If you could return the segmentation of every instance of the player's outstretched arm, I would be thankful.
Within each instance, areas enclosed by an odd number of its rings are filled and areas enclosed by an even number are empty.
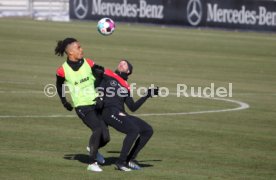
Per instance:
[[[135,102],[134,101],[132,97],[130,95],[126,97],[125,102],[127,106],[130,110],[130,111],[134,112],[140,108],[145,102],[148,98],[153,96],[158,95],[159,91],[159,89],[157,86],[156,88],[152,88],[148,89],[147,94],[143,97],[142,97]]]

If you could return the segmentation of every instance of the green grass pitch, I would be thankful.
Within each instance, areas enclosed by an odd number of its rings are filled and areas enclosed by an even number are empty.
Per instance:
[[[72,22],[68,23],[58,22],[34,21],[23,19],[0,19],[0,179],[140,179],[249,179],[264,180],[276,178],[276,35],[272,33],[241,32],[201,29],[189,29],[177,27],[146,26],[145,25],[118,23],[114,34],[108,37],[101,36],[97,31],[95,22]],[[111,129],[111,142],[100,151],[108,159],[102,173],[87,172],[87,155],[86,148],[90,131],[73,112],[67,112],[62,106],[57,96],[50,98],[44,95],[43,90],[45,84],[55,84],[55,71],[66,59],[54,55],[55,42],[66,37],[75,37],[81,42],[85,55],[104,67],[114,69],[121,58],[129,59],[134,66],[134,73],[129,80],[139,87],[153,84],[163,87],[167,87],[175,94],[177,84],[185,84],[190,87],[206,87],[213,83],[217,86],[228,87],[228,83],[233,83],[233,97],[228,99],[247,103],[251,108],[238,111],[173,115],[140,116],[154,127],[154,135],[138,157],[143,167],[142,171],[122,172],[114,170],[114,162],[118,156],[122,143],[123,135]],[[191,97],[178,98],[172,95],[165,98],[152,98],[135,114],[143,114],[185,113],[239,108],[239,105],[231,102]]]

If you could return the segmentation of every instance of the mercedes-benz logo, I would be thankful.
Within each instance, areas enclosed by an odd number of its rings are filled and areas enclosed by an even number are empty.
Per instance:
[[[196,26],[201,22],[202,16],[202,4],[200,0],[190,0],[187,5],[187,19],[188,21],[191,25]]]
[[[117,86],[117,82],[115,80],[111,80],[110,83],[111,86],[116,87]]]
[[[76,16],[78,19],[82,19],[85,18],[88,12],[88,0],[74,0],[73,4],[74,12]]]

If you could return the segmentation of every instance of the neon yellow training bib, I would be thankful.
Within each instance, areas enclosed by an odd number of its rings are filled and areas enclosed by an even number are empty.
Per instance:
[[[91,67],[90,66],[84,58],[84,62],[83,64],[79,69],[78,71],[74,71],[68,64],[69,63],[65,62],[62,64],[65,74],[66,86],[68,86],[70,93],[74,106],[75,107],[88,105],[92,105],[96,103],[94,100],[98,95],[98,94],[95,89],[94,84],[95,78],[92,73],[91,71]]]

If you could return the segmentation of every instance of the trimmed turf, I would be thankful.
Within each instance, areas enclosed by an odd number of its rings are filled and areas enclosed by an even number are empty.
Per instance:
[[[113,35],[108,37],[101,36],[97,31],[95,22],[73,22],[67,23],[9,19],[0,19],[0,143],[0,179],[164,179],[276,179],[276,173],[276,78],[276,53],[275,49],[276,35],[272,34],[245,32],[233,32],[179,28],[117,23],[117,28]],[[206,87],[213,83],[217,86],[228,87],[228,83],[233,83],[233,97],[228,99],[241,101],[250,105],[249,109],[239,111],[202,114],[161,116],[140,116],[153,126],[155,133],[148,145],[144,148],[139,157],[144,170],[125,173],[114,170],[114,165],[122,144],[123,135],[111,129],[111,142],[100,151],[107,159],[107,163],[103,168],[104,172],[100,173],[86,172],[88,154],[85,150],[90,132],[74,114],[65,110],[57,97],[50,98],[43,95],[43,89],[46,84],[55,84],[55,71],[65,60],[54,55],[55,42],[68,36],[77,38],[81,43],[86,57],[92,58],[98,64],[113,69],[121,58],[129,59],[134,66],[134,73],[129,81],[137,83],[138,87],[154,84],[163,87],[168,87],[170,91],[175,93],[177,84],[185,84],[190,87]],[[229,102],[189,97],[178,98],[172,95],[165,98],[151,98],[136,114],[192,112],[237,108],[239,105]],[[72,115],[72,117],[45,117],[50,115]],[[4,118],[2,116],[18,116]]]

